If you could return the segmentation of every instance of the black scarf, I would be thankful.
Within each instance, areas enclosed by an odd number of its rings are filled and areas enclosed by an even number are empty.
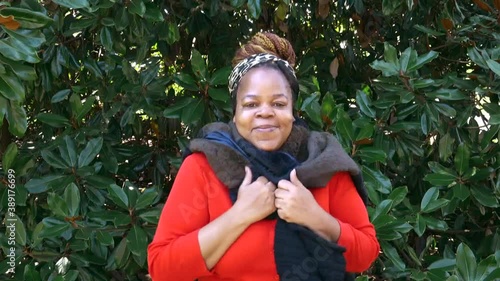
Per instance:
[[[218,177],[230,190],[231,200],[235,202],[239,186],[244,176],[244,166],[250,166],[254,181],[260,176],[265,177],[276,185],[282,179],[289,179],[290,172],[295,168],[299,179],[307,188],[316,188],[325,186],[336,171],[349,171],[362,199],[366,204],[367,196],[358,166],[354,162],[344,151],[335,138],[329,133],[309,132],[306,128],[299,126],[294,126],[290,136],[279,151],[270,152],[259,150],[239,135],[233,123],[228,124],[220,123],[209,124],[202,129],[200,138],[192,140],[184,153],[184,157],[194,152],[201,152],[205,154],[210,165]],[[268,218],[277,218],[275,233],[274,253],[277,270],[281,280],[336,281],[347,280],[353,277],[345,272],[345,260],[343,256],[344,248],[324,239],[305,227],[285,221],[276,216],[276,212]]]

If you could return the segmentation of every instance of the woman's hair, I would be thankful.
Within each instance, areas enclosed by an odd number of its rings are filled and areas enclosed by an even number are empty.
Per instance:
[[[286,39],[272,33],[266,32],[259,32],[252,37],[248,42],[240,47],[236,52],[232,61],[233,67],[243,60],[253,55],[264,53],[271,54],[289,63],[293,67],[295,66],[296,56],[291,43]],[[284,63],[269,61],[269,62],[261,64],[255,67],[264,67],[278,70],[283,74],[289,83],[292,93],[292,99],[294,104],[298,95],[299,87],[297,79],[287,68]],[[237,95],[235,94],[232,97],[233,114],[236,107],[237,99]],[[237,92],[237,88],[236,87],[235,93]]]
[[[252,55],[263,53],[269,53],[274,55],[281,59],[286,60],[293,68],[295,65],[296,56],[291,44],[288,40],[277,35],[272,33],[266,32],[259,32],[252,37],[249,42],[243,45],[236,53],[232,61],[233,67],[237,64],[242,60]]]

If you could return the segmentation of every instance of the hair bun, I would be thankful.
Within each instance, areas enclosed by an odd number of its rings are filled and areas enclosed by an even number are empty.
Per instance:
[[[287,61],[292,67],[295,65],[296,56],[292,46],[290,42],[286,39],[279,36],[273,33],[267,32],[258,32],[245,44],[237,51],[232,61],[233,67],[242,60],[250,56],[261,53],[269,53],[274,55],[282,59]]]

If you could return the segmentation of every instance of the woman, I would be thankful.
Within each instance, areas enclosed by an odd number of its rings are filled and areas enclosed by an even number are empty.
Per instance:
[[[185,158],[163,210],[154,239],[148,248],[149,272],[154,281],[169,280],[198,280],[202,281],[223,280],[344,280],[344,272],[360,272],[366,270],[377,257],[379,250],[374,228],[369,220],[364,202],[366,194],[360,182],[355,186],[352,179],[360,180],[359,168],[330,134],[310,131],[294,122],[293,106],[298,93],[298,84],[293,70],[295,54],[289,41],[270,33],[258,33],[236,53],[233,63],[237,63],[230,76],[229,89],[233,99],[234,117],[230,124],[216,123],[205,126],[201,133],[202,137],[191,141],[189,149],[192,154]]]

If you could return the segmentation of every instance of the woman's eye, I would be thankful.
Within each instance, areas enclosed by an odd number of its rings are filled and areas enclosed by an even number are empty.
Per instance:
[[[244,107],[253,108],[251,107],[255,107],[258,105],[255,103],[246,103],[242,106]]]
[[[279,107],[284,107],[287,105],[283,103],[275,103],[274,106]]]

